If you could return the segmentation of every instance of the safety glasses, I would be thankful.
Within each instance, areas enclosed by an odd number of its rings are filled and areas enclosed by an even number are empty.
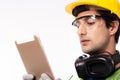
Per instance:
[[[84,25],[86,27],[95,26],[99,24],[100,23],[101,23],[102,16],[98,15],[85,15],[87,16],[83,16],[76,19],[72,22],[72,25],[79,28],[79,26]]]

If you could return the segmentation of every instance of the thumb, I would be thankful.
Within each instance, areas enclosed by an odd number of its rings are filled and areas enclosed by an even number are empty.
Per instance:
[[[60,78],[56,78],[58,79],[54,79],[57,80],[63,80]]]
[[[23,80],[34,80],[34,76],[31,74],[24,74],[23,76]]]
[[[39,80],[52,80],[46,73],[42,73]]]

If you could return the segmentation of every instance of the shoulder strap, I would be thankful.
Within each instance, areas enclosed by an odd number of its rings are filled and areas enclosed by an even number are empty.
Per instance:
[[[120,78],[120,69],[119,69],[115,72],[114,73],[114,74],[107,78],[105,79],[108,80],[119,80]]]

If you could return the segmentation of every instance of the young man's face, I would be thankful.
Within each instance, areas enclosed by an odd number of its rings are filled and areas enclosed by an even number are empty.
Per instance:
[[[88,53],[96,51],[106,50],[107,46],[108,48],[110,37],[109,30],[106,26],[105,22],[102,18],[102,17],[99,16],[101,15],[94,10],[89,10],[91,11],[85,11],[78,14],[77,18],[82,17],[82,18],[81,18],[76,22],[79,24],[78,27],[78,33],[80,40],[81,47],[83,52]],[[86,16],[88,17],[83,17],[81,16]],[[92,14],[94,16],[93,17],[91,16]],[[96,15],[98,16],[94,17]],[[91,17],[89,17],[90,15]]]

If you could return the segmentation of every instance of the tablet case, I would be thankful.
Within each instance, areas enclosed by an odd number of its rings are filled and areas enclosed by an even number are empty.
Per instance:
[[[21,43],[19,44],[15,41],[16,46],[20,55],[22,60],[27,72],[29,73],[27,74],[33,74],[36,78],[36,80],[38,80],[41,74],[43,73],[47,73],[52,79],[53,80],[54,80],[54,77],[48,62],[45,54],[39,39],[37,36],[34,36],[34,40],[32,41]]]

